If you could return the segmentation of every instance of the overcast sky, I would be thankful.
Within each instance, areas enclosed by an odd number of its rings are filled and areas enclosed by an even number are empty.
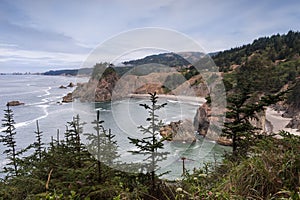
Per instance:
[[[0,0],[0,72],[11,72],[15,71],[26,72],[42,72],[49,69],[78,68],[93,49],[110,38],[123,32],[138,28],[149,27],[157,27],[171,29],[183,33],[196,41],[207,52],[213,52],[227,49],[249,43],[259,37],[286,33],[290,30],[300,31],[300,0],[226,0],[175,0],[121,0],[117,1],[111,0],[35,0]]]

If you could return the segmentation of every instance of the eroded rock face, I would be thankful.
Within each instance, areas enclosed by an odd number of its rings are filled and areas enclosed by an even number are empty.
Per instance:
[[[150,83],[146,84],[138,88],[134,91],[134,93],[139,94],[145,94],[157,92],[155,93],[159,94],[164,94],[165,92],[163,85],[158,83],[157,84],[153,83]]]
[[[64,95],[62,102],[64,103],[68,103],[73,101],[72,97],[72,93],[68,93],[65,97]]]
[[[78,99],[83,102],[87,101],[90,102],[97,102],[110,101],[112,97],[112,92],[114,88],[116,83],[119,79],[119,77],[116,72],[112,72],[100,78],[102,79],[99,80],[91,79],[87,82],[89,83],[78,84],[76,88],[73,93],[73,98]]]
[[[23,105],[25,104],[19,101],[9,101],[11,102],[7,102],[7,106],[16,106]]]
[[[194,121],[194,127],[197,132],[204,137],[210,140],[212,140],[221,145],[227,146],[231,146],[232,144],[232,140],[225,137],[221,137],[219,133],[213,131],[211,127],[210,129],[210,125],[211,121],[213,124],[214,120],[216,123],[219,119],[218,117],[214,117],[212,116],[212,112],[210,106],[206,103],[203,104],[203,105],[199,107],[195,116]]]
[[[194,125],[195,129],[200,135],[205,136],[207,133],[209,127],[211,114],[211,108],[207,105],[209,104],[205,103],[203,105],[199,107],[196,114],[194,118]]]
[[[180,120],[176,122],[171,122],[170,124],[166,125],[160,129],[160,134],[165,138],[170,141],[193,142],[197,141],[196,140],[196,135],[195,137],[193,126],[191,121],[189,120],[183,120],[185,121]]]

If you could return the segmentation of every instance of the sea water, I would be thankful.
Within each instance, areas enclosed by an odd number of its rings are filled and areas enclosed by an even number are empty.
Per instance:
[[[59,137],[63,140],[63,132],[68,121],[71,121],[73,116],[79,114],[83,121],[88,124],[84,128],[85,132],[93,131],[91,123],[95,118],[96,111],[100,109],[100,116],[104,123],[104,127],[112,130],[112,134],[116,135],[115,139],[118,145],[119,160],[122,162],[139,162],[143,159],[128,152],[135,149],[133,145],[129,143],[128,137],[139,138],[144,137],[137,127],[141,125],[148,126],[146,119],[148,115],[147,111],[138,104],[150,103],[148,99],[132,98],[123,99],[111,102],[95,103],[61,103],[62,97],[75,88],[60,89],[59,86],[63,85],[65,86],[71,83],[87,82],[88,78],[84,78],[60,76],[24,75],[2,75],[0,78],[0,95],[1,93],[0,105],[2,120],[3,118],[5,106],[8,101],[17,100],[26,104],[24,105],[11,107],[14,113],[14,121],[15,119],[17,149],[22,149],[35,142],[36,119],[39,121],[40,129],[43,133],[43,141],[48,145],[52,138],[56,139],[58,130],[60,132]],[[185,164],[186,169],[191,171],[195,168],[202,167],[204,163],[211,162],[220,161],[224,152],[230,150],[230,148],[221,146],[211,141],[206,140],[197,135],[198,140],[194,143],[174,142],[165,142],[164,147],[164,151],[169,152],[167,159],[160,163],[160,172],[170,171],[164,178],[172,179],[180,178],[182,174],[182,157],[186,157]],[[166,107],[162,109],[157,113],[160,119],[165,123],[187,119],[192,121],[200,104],[199,102],[191,101],[168,100],[167,98],[160,98],[158,103],[167,103]],[[7,161],[3,152],[5,147],[0,143],[0,168],[4,167]]]

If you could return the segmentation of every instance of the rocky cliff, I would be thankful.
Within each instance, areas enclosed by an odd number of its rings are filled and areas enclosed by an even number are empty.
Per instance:
[[[217,125],[217,123],[219,119],[218,117],[212,116],[212,112],[210,106],[206,103],[202,104],[197,110],[196,115],[195,115],[193,124],[195,129],[198,133],[204,137],[205,137],[210,140],[216,141],[217,143],[225,146],[229,146],[232,145],[232,140],[225,137],[220,136],[220,134],[212,130],[214,129],[210,127],[210,124],[214,124],[215,121]]]
[[[182,121],[180,120],[176,122],[171,122],[170,124],[166,125],[160,129],[160,134],[165,138],[170,141],[190,142],[195,142],[196,140],[192,123],[190,120],[184,120]]]
[[[119,79],[119,77],[117,74],[114,70],[110,70],[110,72],[108,73],[103,73],[102,77],[99,80],[95,79],[90,79],[87,83],[79,84],[72,94],[74,98],[84,102],[84,101],[95,102],[107,101],[111,100],[113,90],[116,84]]]
[[[300,131],[300,113],[297,113],[299,114],[293,116],[291,120],[286,126],[286,128],[298,129],[296,130]]]

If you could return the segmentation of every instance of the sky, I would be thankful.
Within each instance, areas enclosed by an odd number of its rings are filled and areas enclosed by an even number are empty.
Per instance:
[[[192,39],[200,45],[206,53],[224,50],[250,43],[257,38],[279,33],[283,34],[291,30],[300,31],[300,0],[294,0],[214,0],[108,0],[13,0],[0,0],[0,72],[42,72],[52,69],[80,68],[85,60],[95,48],[118,35],[131,30],[152,27],[173,30],[183,34]],[[109,61],[102,57],[98,62]]]

